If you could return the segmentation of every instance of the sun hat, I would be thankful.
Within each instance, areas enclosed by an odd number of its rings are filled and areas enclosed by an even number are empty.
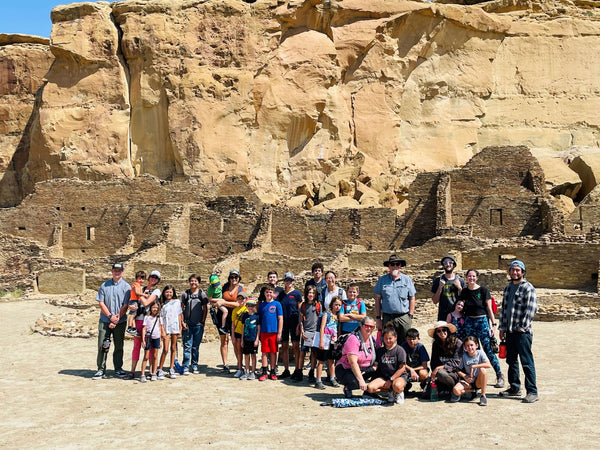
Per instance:
[[[393,254],[392,254],[387,261],[384,261],[383,264],[386,268],[387,267],[391,264],[390,263],[396,262],[400,263],[401,266],[404,267],[406,266],[406,260],[399,258],[397,255]]]
[[[447,328],[449,329],[451,333],[456,333],[456,328],[454,324],[448,323],[445,321],[438,321],[434,324],[433,328],[429,329],[428,332],[429,336],[433,338],[434,336],[435,330],[439,328]]]

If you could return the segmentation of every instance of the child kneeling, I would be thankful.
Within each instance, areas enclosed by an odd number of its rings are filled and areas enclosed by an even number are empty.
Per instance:
[[[406,354],[403,348],[397,344],[397,334],[393,326],[386,325],[383,331],[382,337],[384,345],[376,350],[376,365],[375,378],[367,386],[368,393],[373,394],[383,391],[389,392],[388,401],[400,404],[404,403],[404,389],[406,385],[406,379],[402,376],[405,372]]]
[[[479,404],[482,406],[487,406],[486,390],[487,384],[487,371],[482,369],[487,369],[493,367],[484,352],[478,348],[476,337],[470,336],[465,339],[463,355],[458,368],[457,374],[461,379],[453,388],[452,396],[450,401],[454,403],[460,401],[461,395],[470,392],[475,392],[478,388],[482,390]]]

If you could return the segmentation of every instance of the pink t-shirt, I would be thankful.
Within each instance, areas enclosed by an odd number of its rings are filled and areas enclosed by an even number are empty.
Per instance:
[[[348,354],[353,354],[358,356],[358,364],[361,369],[371,366],[375,358],[375,348],[372,339],[368,339],[366,343],[361,343],[361,341],[356,335],[352,334],[347,338],[342,351],[343,355],[338,364],[342,364],[345,369],[350,369],[351,367],[347,357]]]

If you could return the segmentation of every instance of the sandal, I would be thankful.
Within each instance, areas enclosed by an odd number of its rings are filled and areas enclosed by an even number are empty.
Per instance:
[[[134,378],[134,374],[131,372],[130,372],[122,379],[127,380],[133,380]]]

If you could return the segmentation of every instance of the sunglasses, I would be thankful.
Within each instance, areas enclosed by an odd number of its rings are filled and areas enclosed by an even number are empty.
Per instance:
[[[441,329],[437,329],[436,332],[437,334],[441,334],[443,333],[448,334],[449,332],[450,331],[446,328],[439,328]]]
[[[153,278],[158,279],[158,276],[154,275],[150,275],[152,276],[149,276],[149,278]]]
[[[389,263],[389,266],[394,267],[401,267],[401,264],[399,263]]]
[[[367,325],[365,324],[362,326],[368,329],[374,329],[375,327],[375,325]]]

